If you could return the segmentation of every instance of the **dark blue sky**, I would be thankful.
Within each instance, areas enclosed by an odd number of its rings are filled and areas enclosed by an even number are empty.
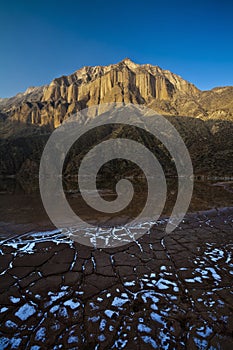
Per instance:
[[[172,71],[195,84],[202,89],[209,89],[215,86],[233,85],[233,0],[158,1],[154,0],[131,1],[125,0],[114,1],[44,0],[20,0],[0,0],[0,31],[1,35],[0,68],[0,97],[7,97],[24,90],[29,86],[35,86],[48,83],[54,78],[64,74],[69,74],[85,65],[104,65],[117,62],[128,56],[137,63],[150,63]]]

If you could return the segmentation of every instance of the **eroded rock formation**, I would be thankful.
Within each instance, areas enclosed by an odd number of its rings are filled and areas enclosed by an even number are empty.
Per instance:
[[[192,84],[167,70],[147,64],[139,65],[127,58],[120,62],[107,66],[84,67],[70,75],[54,79],[49,85],[40,87],[32,87],[14,97],[7,99],[0,99],[0,136],[2,140],[0,146],[0,156],[1,174],[13,174],[19,172],[24,163],[28,159],[38,163],[45,141],[44,135],[49,133],[56,128],[67,118],[78,111],[90,106],[99,105],[98,109],[93,110],[93,117],[102,112],[103,103],[118,102],[142,104],[171,119],[183,137],[189,149],[198,173],[210,172],[232,174],[232,155],[233,143],[232,139],[233,127],[233,87],[223,87],[215,88],[209,91],[201,91]]]
[[[232,119],[233,104],[232,100],[233,92],[233,87],[217,88],[210,91],[202,92],[193,85],[170,71],[161,69],[160,67],[147,64],[143,65],[136,64],[129,59],[125,59],[117,64],[106,66],[84,67],[70,75],[54,79],[48,86],[27,89],[25,93],[19,94],[12,98],[8,99],[2,99],[0,102],[0,110],[13,121],[19,121],[23,123],[39,125],[48,125],[53,128],[59,126],[63,120],[79,110],[89,106],[109,102],[119,102],[145,104],[159,112],[168,115],[191,116],[205,118],[223,118]]]

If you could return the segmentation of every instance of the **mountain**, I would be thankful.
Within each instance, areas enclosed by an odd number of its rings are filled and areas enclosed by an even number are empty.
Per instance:
[[[49,135],[53,129],[59,127],[62,121],[74,113],[89,106],[112,102],[136,103],[145,105],[168,118],[177,128],[183,137],[190,151],[195,167],[196,174],[232,174],[232,154],[233,144],[232,140],[233,110],[233,87],[220,87],[207,91],[202,91],[187,81],[167,70],[148,64],[139,65],[127,58],[118,63],[105,66],[83,67],[72,74],[54,79],[49,85],[28,88],[24,93],[20,93],[13,97],[0,99],[0,133],[1,141],[0,145],[1,167],[0,173],[5,175],[23,173],[34,164],[33,169],[37,168],[42,150]]]

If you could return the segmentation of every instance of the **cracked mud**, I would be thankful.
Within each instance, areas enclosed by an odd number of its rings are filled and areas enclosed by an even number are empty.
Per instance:
[[[156,225],[146,234],[137,241],[121,247],[102,250],[80,245],[56,231],[26,233],[14,238],[2,240],[0,244],[0,264],[1,268],[0,285],[0,331],[0,349],[29,349],[33,350],[46,349],[129,349],[233,349],[233,292],[232,288],[233,268],[232,254],[233,242],[233,209],[221,209],[188,216],[170,236],[164,233],[165,223]]]

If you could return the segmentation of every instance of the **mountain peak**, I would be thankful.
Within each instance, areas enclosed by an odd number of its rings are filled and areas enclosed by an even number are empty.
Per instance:
[[[137,64],[129,58],[127,57],[125,58],[121,61],[118,63],[122,63],[126,65],[130,68],[136,68],[140,65],[138,64]]]
[[[126,57],[120,62],[127,63],[134,63],[134,64],[136,63],[129,58],[130,57]]]
[[[159,113],[167,115],[191,115],[195,117],[205,117],[214,115],[219,116],[206,103],[205,93],[203,93],[192,84],[173,73],[151,64],[140,64],[136,63],[127,56],[122,61],[106,66],[86,66],[73,73],[73,74],[56,78],[48,85],[39,87],[30,87],[23,93],[21,93],[9,99],[0,100],[0,112],[4,113],[8,113],[12,120],[19,120],[24,123],[29,123],[42,125],[50,123],[55,128],[60,125],[63,120],[81,109],[103,103],[118,102],[141,104],[147,105]],[[218,88],[209,93],[214,100],[223,96],[226,104],[220,113],[230,117],[231,113],[232,88]]]

